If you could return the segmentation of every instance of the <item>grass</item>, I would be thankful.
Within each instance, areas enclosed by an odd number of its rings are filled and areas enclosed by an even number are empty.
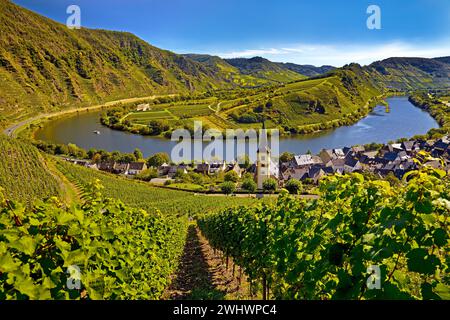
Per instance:
[[[126,116],[123,120],[128,120],[132,122],[132,123],[143,124],[148,124],[150,121],[155,120],[175,120],[176,118],[169,112],[165,110],[166,111],[154,111],[138,112],[132,113]]]
[[[208,107],[213,104],[187,104],[189,105],[184,105],[176,106],[168,108],[169,111],[173,114],[178,117],[192,117],[203,116],[208,115],[213,113],[213,111]]]
[[[172,183],[166,188],[173,189],[179,189],[193,191],[204,191],[206,190],[205,187],[204,187],[200,185],[189,183]]]

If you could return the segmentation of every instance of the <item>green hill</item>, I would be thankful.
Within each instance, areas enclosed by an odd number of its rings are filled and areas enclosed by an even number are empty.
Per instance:
[[[450,86],[450,65],[449,63],[450,57],[431,59],[421,58],[391,58],[375,62],[365,68],[371,73],[373,79],[389,88],[404,90],[424,89],[433,88],[441,88]]]
[[[317,67],[272,62],[259,56],[249,59],[226,59],[205,55],[180,55],[154,47],[130,33],[88,29],[72,30],[61,24],[20,7],[7,0],[0,0],[0,128],[40,113],[48,113],[65,109],[81,107],[131,97],[145,97],[156,94],[201,92],[245,88],[262,88],[261,95],[266,94],[268,86],[282,87],[277,92],[284,91],[283,86],[293,82],[294,90],[285,90],[284,97],[276,97],[280,115],[268,114],[269,118],[282,125],[284,115],[294,114],[293,124],[328,121],[324,114],[342,110],[345,114],[347,106],[352,105],[353,113],[367,102],[367,95],[386,88],[405,90],[444,87],[450,86],[450,69],[449,58],[426,59],[422,58],[392,58],[376,62],[357,71],[350,66],[337,69],[329,66]],[[303,81],[307,76],[316,78],[333,77],[325,87],[314,86],[314,90],[302,90],[302,95],[297,95],[297,87],[309,87]],[[223,109],[252,104],[248,102],[231,101],[220,106]],[[211,123],[221,122],[221,126],[229,124],[228,112],[225,117],[211,116]],[[244,95],[255,95],[253,91],[242,90],[239,99]],[[313,109],[313,117],[308,115]],[[315,117],[316,110],[321,114]],[[226,96],[226,100],[234,100]]]
[[[242,74],[246,75],[250,75],[270,81],[279,83],[299,80],[307,78],[306,76],[290,70],[277,63],[272,62],[264,58],[260,57],[254,57],[249,59],[241,58],[229,59],[225,59],[226,62],[239,70]]]
[[[279,63],[280,66],[284,68],[309,77],[313,77],[322,75],[331,71],[335,69],[335,67],[327,65],[322,66],[318,67],[311,65],[300,65],[292,63]]]
[[[249,59],[223,59],[216,56],[196,54],[186,54],[185,57],[203,64],[208,67],[212,68],[219,74],[236,84],[243,87],[251,87],[264,85],[284,83],[304,79],[306,76],[301,73],[283,66],[282,64],[272,62],[264,58],[256,57]]]
[[[18,201],[30,203],[38,199],[43,199],[48,197],[61,195],[61,190],[59,182],[56,175],[51,174],[44,158],[34,146],[16,139],[10,139],[0,134],[0,152],[1,156],[0,167],[0,188],[4,188],[4,193],[7,198]]]
[[[72,30],[63,25],[18,6],[6,0],[0,0],[0,113],[4,120],[19,120],[35,113],[52,111],[71,106],[85,105],[131,97],[178,92],[200,91],[231,86],[226,79],[222,78],[210,68],[179,55],[152,46],[130,33],[86,29]]]
[[[265,119],[267,127],[277,127],[295,133],[305,133],[339,126],[351,123],[368,113],[370,104],[375,102],[376,98],[383,94],[385,88],[371,80],[371,75],[367,70],[356,64],[352,64],[341,69],[336,69],[325,75],[317,78],[285,84],[273,90],[261,90],[260,94],[247,99],[251,101],[226,110],[225,114],[241,126],[247,127],[260,126],[261,119]]]

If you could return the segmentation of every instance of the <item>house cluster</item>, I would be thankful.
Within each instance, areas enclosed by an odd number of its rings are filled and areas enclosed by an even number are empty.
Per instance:
[[[317,155],[306,154],[294,156],[291,161],[279,164],[272,161],[269,147],[258,148],[258,155],[257,162],[245,171],[238,163],[227,163],[223,161],[207,162],[195,165],[189,164],[164,164],[156,168],[159,177],[173,178],[180,173],[194,172],[206,175],[212,175],[234,171],[240,177],[246,172],[253,174],[260,190],[266,179],[273,178],[278,179],[280,186],[285,182],[291,179],[295,179],[316,183],[325,175],[350,173],[355,172],[370,172],[381,177],[385,177],[391,173],[400,179],[409,171],[418,169],[419,163],[413,159],[420,159],[422,165],[443,169],[450,173],[450,140],[448,136],[437,140],[424,141],[420,140],[389,144],[384,145],[379,151],[369,151],[363,146],[346,147],[337,149],[324,149]],[[113,173],[134,176],[147,169],[146,162],[121,163],[112,161],[103,162],[96,164],[86,160],[65,159],[69,161],[90,168]],[[419,151],[427,151],[434,159],[425,161]]]
[[[92,169],[99,170],[115,174],[120,174],[133,176],[139,174],[144,170],[148,169],[146,162],[136,162],[124,163],[120,162],[110,161],[101,162],[97,164],[87,160],[81,160],[66,158],[65,160],[81,166],[86,167]]]
[[[179,172],[183,173],[194,172],[207,175],[214,175],[222,172],[226,173],[230,171],[235,171],[240,178],[242,175],[243,171],[238,163],[228,163],[220,161],[214,162],[206,162],[193,166],[190,164],[169,164],[165,163],[156,168],[159,177],[164,177],[173,178]],[[80,160],[69,158],[65,158],[66,161],[88,168],[107,172],[115,174],[128,175],[134,176],[139,174],[148,169],[146,162],[135,162],[127,163],[111,161],[105,161],[97,164],[87,160]]]
[[[367,151],[364,146],[347,147],[339,149],[324,149],[317,155],[311,155],[309,154],[296,156],[289,162],[281,164],[281,179],[286,181],[293,178],[300,180],[309,180],[316,183],[324,176],[330,174],[340,174],[356,172],[370,172],[381,177],[385,177],[391,173],[400,179],[409,171],[418,169],[418,163],[413,159],[418,159],[422,160],[419,151],[425,151],[437,159],[425,161],[422,165],[443,169],[450,173],[450,141],[448,136],[438,140],[418,141],[407,141],[400,143],[387,144],[377,151]]]
[[[215,161],[213,162],[207,162],[195,165],[185,164],[172,165],[166,163],[162,165],[157,168],[158,176],[162,177],[167,176],[165,177],[173,178],[177,173],[181,171],[183,173],[194,172],[207,175],[212,175],[217,174],[222,172],[226,173],[230,171],[235,171],[241,178],[243,170],[240,167],[238,163],[228,163],[228,164],[224,161]]]

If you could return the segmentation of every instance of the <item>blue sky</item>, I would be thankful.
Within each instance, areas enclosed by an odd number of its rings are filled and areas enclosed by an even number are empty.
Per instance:
[[[319,65],[330,64],[337,66],[352,62],[364,64],[392,56],[417,56],[430,57],[450,55],[450,0],[444,0],[302,0],[106,0],[12,0],[18,4],[63,23],[67,20],[66,8],[73,3],[81,7],[82,26],[132,32],[155,46],[181,53],[209,53],[227,58],[261,56],[277,61]],[[381,30],[369,30],[366,26],[366,21],[369,16],[366,12],[369,5],[378,5],[381,10]]]

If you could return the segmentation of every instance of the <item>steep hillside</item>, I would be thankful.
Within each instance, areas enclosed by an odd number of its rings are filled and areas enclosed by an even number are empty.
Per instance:
[[[224,71],[233,74],[245,74],[259,80],[272,81],[278,82],[280,79],[273,79],[269,74],[280,73],[286,73],[286,80],[290,81],[293,79],[298,80],[298,75],[294,75],[290,72],[286,71],[291,71],[301,76],[312,77],[322,75],[336,68],[332,66],[324,66],[318,67],[311,65],[300,65],[292,63],[277,63],[260,57],[256,57],[248,59],[244,58],[234,59],[223,59],[217,56],[194,54],[187,54],[183,56],[201,63],[212,68],[215,68],[217,72]]]
[[[296,72],[290,70],[277,63],[272,62],[264,58],[260,57],[256,57],[248,59],[243,58],[225,59],[225,61],[234,67],[238,69],[242,73],[246,75],[251,75],[260,78],[278,82],[286,82],[300,80],[306,78],[305,76]]]
[[[154,47],[130,33],[88,29],[70,30],[65,26],[20,7],[7,0],[0,0],[0,127],[28,118],[32,115],[85,106],[125,98],[149,96],[153,94],[182,93],[220,89],[249,88],[268,86],[282,86],[288,83],[303,80],[307,77],[322,78],[326,76],[340,74],[332,81],[345,81],[333,84],[338,90],[324,90],[319,96],[335,102],[344,87],[357,105],[366,99],[364,92],[372,91],[372,87],[407,90],[450,86],[450,57],[432,59],[414,58],[392,58],[370,64],[349,77],[338,73],[350,67],[335,69],[330,66],[315,67],[284,63],[275,63],[260,57],[248,59],[227,59],[206,55],[180,55]],[[313,106],[317,100],[315,95],[308,103]]]
[[[249,59],[242,58],[238,59],[223,59],[217,56],[194,54],[186,54],[185,57],[203,64],[208,67],[213,68],[216,72],[234,83],[244,87],[256,86],[289,82],[304,79],[304,75],[292,70],[290,70],[281,64],[275,63],[263,58],[257,57]]]
[[[130,33],[83,29],[79,30],[70,30],[65,26],[20,7],[6,0],[0,0],[0,112],[3,120],[18,120],[38,112],[47,112],[74,105],[79,105],[134,96],[142,96],[160,93],[184,92],[228,87],[227,80],[223,78],[212,69],[179,55],[153,47]]]
[[[335,69],[335,67],[327,65],[321,66],[322,67],[318,67],[311,65],[300,65],[292,63],[279,63],[279,65],[286,69],[290,70],[308,77],[313,77],[325,74],[326,73]]]
[[[448,64],[450,64],[450,56],[446,57],[442,57],[436,58],[433,60],[435,60]]]
[[[372,74],[372,78],[389,88],[392,88],[404,90],[450,87],[450,64],[446,63],[450,59],[448,58],[429,59],[423,58],[391,58],[375,62],[365,68]]]
[[[43,199],[48,197],[61,195],[61,188],[56,176],[51,174],[43,157],[35,147],[28,143],[13,139],[0,135],[0,152],[1,156],[0,165],[0,188],[4,188],[3,192],[6,197],[12,200],[30,203],[38,199]]]
[[[336,127],[352,123],[369,113],[369,105],[375,102],[377,97],[381,96],[384,91],[383,87],[371,80],[370,73],[357,64],[352,64],[343,68],[334,70],[326,75],[309,80],[288,84],[277,90],[263,110],[263,117],[276,126],[295,133],[308,133],[314,131]],[[259,108],[254,108],[253,112],[261,110]]]
[[[236,67],[230,64],[226,61],[218,56],[214,56],[202,54],[186,54],[182,56],[197,62],[213,70],[214,70],[215,74],[240,87],[256,87],[280,82],[269,78],[267,76],[263,76],[256,73],[248,73],[244,74]],[[285,80],[287,82],[291,80],[290,78]]]

